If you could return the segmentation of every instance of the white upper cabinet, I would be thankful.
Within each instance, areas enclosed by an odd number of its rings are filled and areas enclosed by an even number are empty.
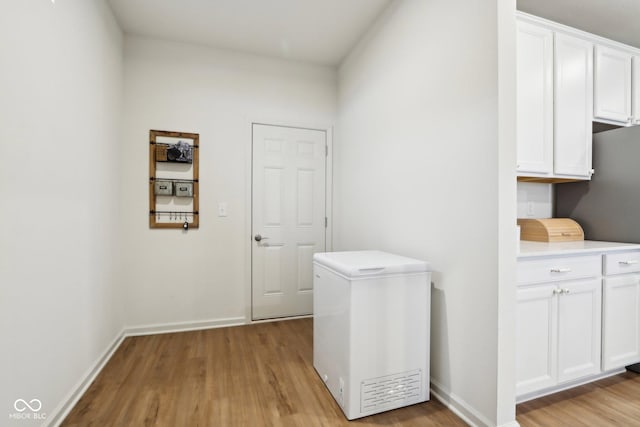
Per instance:
[[[640,49],[524,13],[517,12],[517,69],[516,73],[517,105],[516,115],[517,173],[519,180],[557,183],[575,180],[589,180],[594,172],[592,168],[592,137],[594,121],[623,126],[640,125]]]
[[[632,101],[633,105],[633,123],[637,125],[640,124],[640,55],[635,55],[633,58],[633,81],[632,85],[633,93]]]
[[[553,34],[551,30],[524,22],[518,22],[517,31],[517,171],[526,173],[551,174],[553,169]]]
[[[580,38],[559,33],[555,33],[555,71],[554,75],[555,89],[554,132],[554,175],[590,179],[592,160],[592,138],[593,84],[593,44]]]
[[[632,125],[632,54],[622,50],[596,45],[595,50],[594,103],[594,121],[610,121],[625,125]]]

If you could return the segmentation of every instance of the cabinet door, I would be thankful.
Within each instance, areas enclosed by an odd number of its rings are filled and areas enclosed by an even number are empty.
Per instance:
[[[558,175],[567,175],[577,177],[590,178],[590,174],[592,162],[592,143],[593,67],[592,63],[593,55],[592,44],[579,38],[557,33],[555,37],[555,80],[554,155],[554,172]]]
[[[603,329],[603,370],[609,370],[640,362],[640,275],[631,274],[604,279]]]
[[[558,286],[561,290],[558,299],[558,383],[569,381],[600,372],[601,350],[601,307],[602,283],[601,279],[584,280],[559,283]]]
[[[633,80],[632,84],[633,94],[632,98],[633,122],[635,124],[640,124],[640,56],[633,56]]]
[[[557,338],[557,308],[558,299],[555,294],[556,286],[547,284],[517,289],[516,356],[516,394],[520,395],[553,386],[556,382]]]
[[[527,173],[551,174],[553,166],[553,31],[523,22],[518,22],[517,43],[517,171]]]
[[[602,46],[595,46],[594,115],[595,119],[606,119],[625,124],[629,123],[631,119],[631,85],[632,55],[622,51]]]

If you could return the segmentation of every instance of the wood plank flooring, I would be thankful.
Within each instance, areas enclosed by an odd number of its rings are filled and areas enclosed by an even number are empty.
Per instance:
[[[546,427],[553,426],[582,427],[607,427],[614,426],[629,427],[640,426],[640,375],[632,372],[627,372],[615,376],[530,401],[517,405],[516,412],[516,418],[521,427]]]
[[[345,426],[349,424],[361,426],[465,426],[463,422],[436,400],[348,422],[312,367],[312,318],[208,330],[127,338],[63,423],[62,426],[190,426]],[[640,426],[640,375],[629,372],[517,405],[517,420],[522,427],[579,427]]]
[[[345,426],[349,424],[361,426],[465,426],[464,422],[436,400],[348,422],[313,368],[312,353],[312,319],[298,319],[218,329],[127,338],[62,424],[66,426],[190,426]]]

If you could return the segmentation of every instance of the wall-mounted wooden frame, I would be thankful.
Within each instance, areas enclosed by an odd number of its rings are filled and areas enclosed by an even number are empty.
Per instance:
[[[150,130],[149,149],[149,228],[182,228],[186,230],[199,227],[199,134],[194,133],[154,130]],[[162,184],[156,189],[156,183]]]

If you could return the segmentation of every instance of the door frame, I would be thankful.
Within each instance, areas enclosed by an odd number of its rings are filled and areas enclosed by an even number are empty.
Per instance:
[[[326,158],[325,189],[325,210],[328,221],[325,236],[325,251],[333,251],[333,125],[302,123],[295,121],[287,121],[267,119],[247,120],[247,139],[245,161],[245,230],[244,234],[245,246],[245,273],[244,277],[245,289],[245,324],[275,321],[288,319],[287,317],[275,319],[257,320],[252,320],[252,247],[253,243],[252,226],[252,216],[253,208],[252,204],[253,166],[253,124],[266,125],[324,131],[326,135],[326,141],[328,149],[328,154]],[[297,318],[309,316],[296,316]]]

